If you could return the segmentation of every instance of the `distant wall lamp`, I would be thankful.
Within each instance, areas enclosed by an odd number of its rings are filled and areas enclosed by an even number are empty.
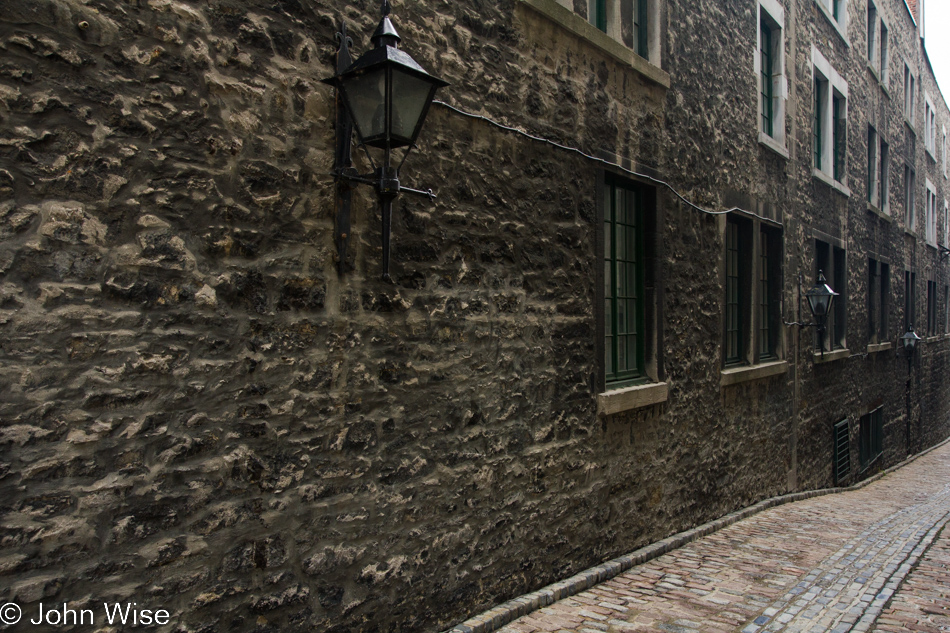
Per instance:
[[[910,329],[905,334],[900,337],[904,349],[907,354],[909,359],[913,354],[916,348],[918,342],[923,339],[914,331],[914,327],[911,325]]]
[[[381,8],[382,18],[371,39],[375,47],[352,63],[349,51],[350,41],[346,34],[345,22],[337,35],[340,45],[337,55],[337,75],[321,81],[337,88],[336,151],[333,176],[337,179],[337,212],[336,233],[339,256],[339,271],[342,276],[346,270],[346,253],[350,230],[350,211],[351,189],[354,184],[367,184],[376,188],[382,220],[382,277],[390,281],[389,265],[392,210],[393,202],[401,191],[435,198],[431,190],[422,191],[400,186],[399,170],[415,143],[437,89],[449,85],[445,81],[429,74],[406,53],[398,48],[400,39],[389,17],[391,9],[389,0],[384,0]],[[368,174],[359,174],[352,166],[350,149],[353,128],[374,170]],[[392,164],[393,149],[406,148],[401,161],[395,168]],[[369,146],[383,151],[379,165],[368,150]]]

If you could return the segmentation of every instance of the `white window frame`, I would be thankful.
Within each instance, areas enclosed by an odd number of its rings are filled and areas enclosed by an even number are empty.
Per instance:
[[[929,94],[925,92],[925,111],[924,132],[925,148],[932,158],[936,159],[936,115],[933,102]]]
[[[905,61],[904,70],[904,116],[912,128],[915,124],[916,94],[916,82],[915,75],[908,64]]]
[[[876,64],[878,55],[878,34],[877,30],[878,16],[878,12],[874,3],[869,0],[867,7],[867,40],[868,44],[867,59],[872,68],[876,68]]]
[[[916,174],[913,164],[905,163],[904,177],[905,197],[904,195],[905,217],[905,230],[909,232],[914,232],[916,227],[916,194],[915,190],[916,186]]]
[[[815,3],[820,9],[823,14],[833,26],[845,43],[850,46],[847,35],[848,29],[848,13],[847,0],[815,0]],[[838,4],[838,12],[839,16],[836,20],[834,16],[834,6]]]
[[[889,69],[888,48],[889,30],[883,17],[879,17],[880,26],[879,33],[878,47],[880,51],[880,81],[887,89],[889,77]]]
[[[848,196],[852,194],[847,186],[848,178],[848,152],[844,151],[841,181],[834,180],[834,141],[833,137],[834,123],[833,119],[834,115],[833,101],[835,96],[844,99],[843,122],[845,133],[845,145],[848,141],[848,113],[849,103],[847,82],[836,71],[816,47],[812,44],[812,87],[819,77],[822,82],[827,84],[827,93],[821,102],[822,127],[821,168],[813,167],[813,175]],[[811,99],[814,103],[814,94]]]
[[[788,154],[785,128],[786,104],[788,97],[788,84],[785,68],[785,10],[777,0],[758,0],[758,19],[756,23],[756,51],[754,57],[754,67],[758,108],[757,126],[759,130],[759,141],[787,158]],[[772,53],[774,70],[772,78],[773,108],[773,132],[771,136],[763,130],[761,121],[762,99],[759,83],[761,75],[761,30],[758,26],[764,21],[772,27]]]
[[[943,226],[944,230],[943,237],[943,243],[945,247],[950,248],[950,205],[945,198],[944,203]]]
[[[945,125],[942,128],[942,150],[943,172],[944,177],[947,178],[948,176],[947,154],[948,150],[948,138],[947,129]]]
[[[936,190],[934,185],[929,178],[925,179],[926,196],[925,239],[929,245],[936,246],[937,237],[936,226],[937,228],[936,215],[936,203],[937,199]]]
[[[635,4],[646,3],[647,35],[646,49],[647,55],[644,59],[659,67],[660,63],[660,40],[658,36],[660,24],[658,18],[657,3],[661,0],[627,0]],[[606,0],[605,7],[606,35],[638,55],[637,44],[635,38],[632,46],[628,46],[623,40],[622,29],[622,10],[621,6],[624,0]],[[587,0],[587,22],[596,27],[592,19],[596,0]],[[573,5],[561,0],[556,0],[563,6],[571,10]],[[631,33],[634,25],[630,23]],[[638,35],[634,33],[634,38]]]

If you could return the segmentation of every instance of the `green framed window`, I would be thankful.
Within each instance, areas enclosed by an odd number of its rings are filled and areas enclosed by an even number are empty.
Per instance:
[[[589,10],[590,14],[589,19],[590,23],[603,32],[607,32],[607,0],[590,0]]]
[[[742,256],[740,242],[740,228],[739,223],[730,219],[726,226],[726,273],[725,286],[726,290],[725,305],[725,323],[724,360],[727,365],[739,363],[744,360],[743,337],[743,327]]]
[[[760,360],[772,359],[776,357],[779,328],[781,297],[780,279],[781,275],[781,238],[779,232],[762,227],[759,233],[760,238],[759,273],[758,355]]]
[[[844,176],[846,149],[846,102],[844,98],[836,94],[832,98],[832,113],[833,129],[832,134],[833,178],[837,181],[842,181]]]
[[[607,384],[644,378],[644,360],[645,356],[644,315],[644,193],[641,187],[607,179],[604,194],[604,296],[605,376]]]
[[[859,449],[861,469],[866,470],[883,452],[883,407],[879,407],[869,413],[861,417],[859,428]]]
[[[814,101],[813,124],[813,143],[814,167],[819,170],[823,170],[823,148],[824,144],[822,119],[823,119],[822,97],[823,89],[823,82],[816,76],[814,83]]]
[[[644,58],[648,58],[648,0],[633,0],[633,33],[634,41],[633,50],[640,56]]]
[[[760,83],[761,105],[762,131],[769,136],[773,136],[774,118],[774,89],[773,85],[774,65],[773,44],[772,40],[773,34],[772,29],[765,20],[760,20],[760,64],[761,70]]]

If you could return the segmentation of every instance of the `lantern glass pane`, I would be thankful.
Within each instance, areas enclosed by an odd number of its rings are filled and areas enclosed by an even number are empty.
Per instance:
[[[413,135],[418,128],[424,111],[431,97],[432,89],[432,83],[417,76],[393,69],[392,77],[393,85],[393,108],[392,137],[408,143],[414,140]]]
[[[386,68],[379,68],[343,79],[345,94],[356,125],[361,136],[365,140],[381,136],[385,138],[386,130],[385,101],[386,83]]]

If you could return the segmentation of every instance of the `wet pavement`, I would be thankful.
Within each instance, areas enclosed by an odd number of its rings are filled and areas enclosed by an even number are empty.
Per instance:
[[[591,588],[530,613],[498,629],[504,633],[699,632],[845,632],[950,631],[950,530],[942,531],[950,517],[950,444],[945,444],[862,488],[800,501],[765,510],[631,569]]]

